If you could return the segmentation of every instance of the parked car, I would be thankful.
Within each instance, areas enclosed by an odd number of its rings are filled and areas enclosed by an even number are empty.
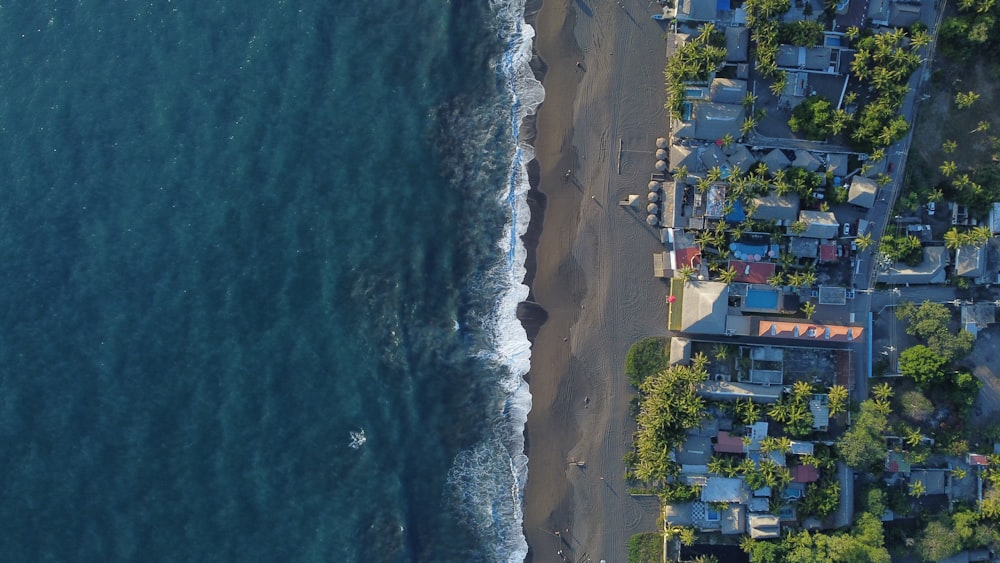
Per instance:
[[[843,226],[843,236],[850,236],[851,232],[851,227],[850,223],[844,223]]]
[[[935,214],[936,208],[936,203],[932,201],[927,204],[927,209],[928,215],[932,216]]]

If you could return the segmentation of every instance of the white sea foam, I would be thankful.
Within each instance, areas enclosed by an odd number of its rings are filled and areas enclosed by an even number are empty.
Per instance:
[[[494,427],[493,438],[457,456],[450,475],[452,489],[460,498],[465,510],[464,518],[474,529],[496,539],[491,551],[495,561],[521,562],[526,558],[528,547],[523,531],[523,491],[527,476],[527,457],[524,452],[524,426],[531,407],[531,395],[524,377],[530,367],[530,341],[516,313],[518,304],[527,298],[529,289],[524,283],[526,251],[521,239],[531,221],[526,192],[530,189],[526,166],[534,157],[534,148],[519,138],[523,118],[533,114],[545,96],[530,67],[535,30],[524,21],[525,0],[492,0],[490,5],[501,24],[500,32],[507,43],[506,51],[496,63],[496,70],[505,81],[513,102],[509,116],[513,147],[507,183],[501,188],[500,201],[509,214],[504,234],[498,242],[506,257],[502,265],[503,288],[487,327],[492,335],[491,359],[502,366],[504,374],[501,384],[505,397],[502,423]],[[502,467],[507,476],[499,480],[494,472]]]

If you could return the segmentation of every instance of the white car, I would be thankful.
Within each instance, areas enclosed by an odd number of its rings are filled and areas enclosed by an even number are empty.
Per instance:
[[[932,216],[935,214],[936,208],[936,203],[934,202],[929,202],[927,205],[927,209],[928,215]]]
[[[843,226],[843,236],[850,236],[851,232],[851,227],[850,223],[844,223]]]

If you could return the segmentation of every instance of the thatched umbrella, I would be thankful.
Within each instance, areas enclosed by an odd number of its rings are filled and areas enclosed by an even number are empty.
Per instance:
[[[668,146],[668,141],[665,137],[660,137],[656,139],[656,146],[661,149],[666,149]]]
[[[659,182],[655,181],[650,181],[648,185],[648,190],[652,192],[659,191],[661,187]]]
[[[668,156],[667,150],[663,149],[657,149],[655,155],[658,160],[666,160]]]
[[[656,192],[649,192],[647,196],[648,200],[651,202],[655,202],[659,201],[659,194]]]
[[[647,206],[647,212],[651,214],[655,214],[659,212],[659,206],[655,203],[649,203]]]
[[[646,222],[650,225],[655,226],[659,223],[657,216],[652,214],[648,214],[647,217]]]
[[[664,172],[666,171],[668,166],[665,160],[657,160],[655,164],[655,169],[660,172]]]

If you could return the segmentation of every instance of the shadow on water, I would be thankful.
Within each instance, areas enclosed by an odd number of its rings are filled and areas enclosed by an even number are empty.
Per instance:
[[[588,17],[593,17],[593,12],[589,6],[582,0],[577,0],[576,2],[580,9],[582,13]]]

